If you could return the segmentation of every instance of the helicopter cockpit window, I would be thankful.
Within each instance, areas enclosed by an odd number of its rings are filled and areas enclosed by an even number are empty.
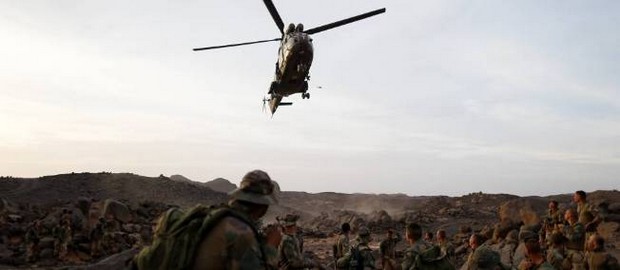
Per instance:
[[[299,23],[301,24],[298,24],[295,30],[297,32],[303,32],[304,27],[303,24]]]
[[[292,23],[290,24],[289,24],[287,28],[285,33],[288,34],[292,33],[294,31],[295,27],[296,26]]]

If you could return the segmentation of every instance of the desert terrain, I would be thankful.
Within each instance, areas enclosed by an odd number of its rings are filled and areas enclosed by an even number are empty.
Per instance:
[[[127,173],[103,173],[75,173],[35,178],[0,177],[0,269],[27,268],[38,269],[116,269],[137,250],[151,241],[153,224],[158,216],[167,209],[175,206],[186,208],[199,204],[213,205],[228,201],[227,192],[235,188],[236,184],[221,178],[205,183],[195,182],[180,175],[148,177]],[[291,213],[300,215],[299,223],[304,237],[304,250],[328,266],[333,259],[331,249],[343,222],[350,222],[354,230],[362,226],[368,226],[373,236],[371,247],[377,248],[389,228],[401,232],[407,222],[418,222],[427,231],[434,232],[438,229],[444,229],[457,244],[461,244],[460,231],[466,229],[476,232],[488,232],[495,223],[502,221],[517,224],[535,224],[545,213],[549,199],[558,200],[561,210],[573,206],[571,200],[572,194],[554,194],[543,197],[523,197],[507,194],[494,194],[474,193],[458,197],[438,196],[409,196],[402,194],[347,194],[328,192],[314,194],[295,191],[282,191],[279,195],[279,205],[271,207],[262,224],[276,223],[276,217]],[[607,239],[607,248],[620,258],[619,243],[620,192],[616,190],[588,191],[588,201],[594,204],[605,201],[609,204],[610,214],[608,220],[599,226],[598,231]],[[89,233],[96,226],[99,216],[112,215],[119,225],[115,235],[115,246],[97,256],[91,256]],[[60,261],[54,251],[54,239],[51,232],[67,214],[71,221],[73,237],[68,245],[67,253]],[[40,256],[34,261],[27,261],[26,232],[34,220],[40,220],[43,232],[40,242]],[[405,249],[405,243],[401,240],[397,249]]]

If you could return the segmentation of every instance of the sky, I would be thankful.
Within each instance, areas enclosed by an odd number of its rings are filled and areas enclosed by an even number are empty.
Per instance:
[[[273,79],[278,42],[194,53],[191,48],[280,37],[279,31],[261,0],[123,1],[27,0],[0,2],[0,176],[33,177],[74,172],[128,172],[148,176],[181,174],[199,182],[221,177],[236,183],[250,170],[263,169],[286,190],[314,192],[393,193],[458,196],[474,192],[544,195],[620,188],[620,15],[620,1],[529,1],[273,0],[284,22],[303,23],[307,29],[384,7],[387,13],[313,35],[315,53],[309,81],[311,98],[302,100],[300,94],[286,98],[295,105],[279,108],[273,118],[262,111],[262,101]]]

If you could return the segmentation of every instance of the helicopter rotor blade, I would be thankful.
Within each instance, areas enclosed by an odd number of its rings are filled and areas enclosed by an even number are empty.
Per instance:
[[[239,43],[223,45],[213,46],[208,47],[194,48],[193,51],[208,50],[212,49],[216,49],[223,48],[240,46],[261,43],[277,41],[279,41],[282,39],[280,38],[273,38],[275,39],[264,40],[249,42]]]
[[[272,17],[278,28],[281,34],[284,34],[284,24],[279,14],[272,1],[273,0],[263,0]]]
[[[311,34],[317,33],[337,27],[341,26],[357,21],[373,16],[378,15],[385,12],[387,10],[384,8],[383,8],[372,11],[359,15],[345,19],[317,27],[303,31],[305,33],[310,35]]]

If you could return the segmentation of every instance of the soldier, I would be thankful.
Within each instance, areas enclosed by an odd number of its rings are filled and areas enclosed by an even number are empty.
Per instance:
[[[616,270],[620,269],[620,267],[617,258],[616,258],[608,252],[605,251],[604,247],[605,243],[604,238],[597,234],[593,234],[587,241],[587,247],[588,251],[586,255],[587,266],[589,270]]]
[[[545,229],[549,232],[553,232],[551,231],[557,230],[557,225],[565,223],[564,222],[563,215],[561,211],[559,210],[558,203],[556,200],[552,200],[550,201],[549,201],[547,214],[544,220],[545,226],[546,224]]]
[[[577,205],[577,210],[578,218],[579,222],[585,226],[586,232],[588,232],[587,237],[588,237],[595,232],[598,225],[602,220],[602,217],[598,213],[598,208],[594,207],[587,202],[587,197],[585,192],[581,190],[574,192],[573,200]]]
[[[372,240],[369,229],[365,227],[361,227],[358,231],[358,235],[354,243],[346,254],[342,257],[337,260],[337,267],[341,268],[354,269],[376,269],[375,259],[369,246],[369,242]]]
[[[307,258],[305,258],[301,251],[301,247],[297,237],[297,232],[298,228],[296,222],[300,217],[297,215],[287,214],[283,219],[277,219],[281,222],[284,229],[282,238],[278,250],[278,266],[282,269],[303,269],[307,268],[320,267],[319,264]]]
[[[416,223],[410,223],[406,225],[405,234],[405,238],[409,246],[405,252],[405,257],[401,265],[403,270],[415,269],[417,263],[418,255],[424,251],[432,247],[432,244],[427,242],[422,239],[422,230],[421,226]]]
[[[476,257],[475,259],[476,250],[481,246],[484,241],[484,237],[480,234],[475,233],[477,234],[472,234],[469,239],[469,246],[471,250],[471,251],[465,263],[461,268],[463,270],[467,270],[476,269]],[[491,250],[489,246],[483,245],[490,250]]]
[[[486,245],[481,245],[474,251],[470,257],[470,260],[468,264],[470,268],[468,269],[483,270],[502,270],[505,268],[501,264],[499,254]]]
[[[230,193],[231,199],[228,205],[240,214],[245,220],[232,216],[222,218],[207,234],[202,240],[197,250],[192,269],[264,269],[277,268],[277,249],[282,236],[279,230],[272,229],[265,232],[266,238],[257,237],[255,223],[262,218],[270,206],[277,203],[276,194],[278,190],[277,183],[271,180],[268,174],[260,170],[254,170],[244,176],[239,187]]]
[[[336,242],[333,246],[334,260],[334,264],[338,265],[337,264],[337,260],[344,256],[350,249],[350,234],[351,228],[349,223],[346,222],[341,225],[341,232]]]
[[[101,216],[93,229],[90,234],[91,245],[90,246],[91,256],[94,257],[98,257],[101,255],[102,251],[102,240],[104,237],[104,229],[105,219]]]
[[[56,236],[55,241],[55,253],[60,261],[64,260],[68,252],[68,246],[72,239],[72,232],[70,223],[66,220],[62,220],[59,225],[56,229],[55,236]]]
[[[526,255],[527,258],[520,263],[518,269],[521,270],[554,270],[554,268],[551,264],[546,261],[542,248],[540,244],[538,234],[528,231],[526,233],[522,233],[522,239],[525,243]]]
[[[451,264],[456,265],[455,253],[455,249],[451,242],[448,241],[446,235],[446,231],[441,229],[437,231],[436,236],[437,244],[440,248],[442,256],[446,256],[448,259]]]
[[[382,269],[396,269],[396,250],[395,248],[397,243],[401,241],[402,239],[401,235],[397,232],[395,237],[392,229],[387,230],[387,238],[380,242],[380,251],[382,258]]]
[[[564,245],[566,242],[566,238],[559,232],[553,232],[549,238],[550,247],[547,252],[547,261],[556,269],[563,269],[564,263],[566,256]]]
[[[506,236],[502,246],[501,246],[499,251],[500,255],[500,259],[503,265],[507,267],[512,268],[513,266],[517,266],[518,262],[515,262],[515,252],[519,244],[518,237],[518,230],[511,230]]]
[[[101,242],[102,247],[104,254],[113,254],[117,252],[118,247],[114,236],[117,229],[116,223],[114,221],[114,217],[110,215],[100,218],[102,228],[103,232],[103,236]]]
[[[38,260],[40,251],[39,244],[41,232],[41,225],[40,220],[35,220],[28,228],[25,236],[25,240],[27,248],[27,262],[34,262]]]
[[[426,242],[431,243],[433,242],[433,233],[431,232],[427,232],[425,233],[424,234],[424,238],[423,238]]]
[[[578,220],[577,211],[574,209],[568,209],[565,213],[565,220],[567,220],[569,224],[568,226],[564,226],[562,230],[564,235],[567,239],[566,247],[567,257],[568,261],[572,264],[572,270],[580,270],[585,269],[584,264],[584,256],[583,251],[585,239],[585,230],[583,225]]]

